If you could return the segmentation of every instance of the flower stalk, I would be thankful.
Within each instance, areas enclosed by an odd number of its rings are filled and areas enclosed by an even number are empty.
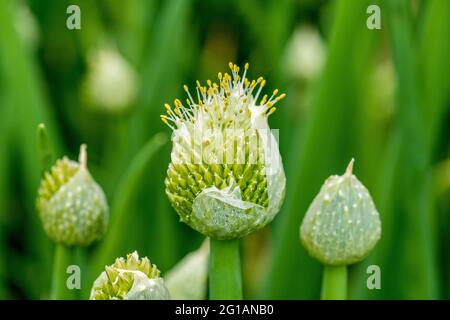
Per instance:
[[[78,298],[78,294],[77,290],[73,290],[68,288],[67,283],[68,274],[67,273],[67,267],[77,263],[75,252],[75,248],[70,248],[63,245],[56,245],[55,249],[54,258],[53,272],[51,293],[50,298],[54,300],[70,300]]]
[[[322,285],[321,298],[323,300],[345,300],[347,297],[347,265],[338,266],[326,265],[324,267],[323,281]]]
[[[209,295],[210,299],[215,300],[235,299],[236,300],[242,299],[242,292],[241,269],[239,247],[239,240],[220,240],[210,239],[210,252],[209,275]]]

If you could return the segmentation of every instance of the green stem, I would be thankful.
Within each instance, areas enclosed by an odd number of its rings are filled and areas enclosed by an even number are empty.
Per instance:
[[[210,252],[209,275],[209,289],[210,299],[215,300],[238,299],[242,299],[242,288],[241,273],[239,249],[239,240],[220,240],[210,239]]]
[[[80,268],[81,275],[80,276],[80,281],[81,287],[78,291],[78,298],[82,300],[89,299],[90,291],[92,283],[90,281],[89,274],[88,253],[86,247],[78,247],[74,249],[75,253],[75,260],[77,264]]]
[[[40,159],[41,170],[41,174],[42,174],[51,167],[53,160],[53,152],[47,129],[44,123],[40,123],[37,128],[37,135],[38,155]]]
[[[347,297],[347,266],[329,266],[325,265],[324,270],[322,287],[321,298],[323,300],[345,300]]]
[[[52,284],[51,299],[58,300],[68,300],[77,298],[77,289],[70,290],[67,286],[67,280],[70,275],[67,272],[67,267],[75,263],[75,250],[61,245],[57,245],[55,249],[53,271]]]

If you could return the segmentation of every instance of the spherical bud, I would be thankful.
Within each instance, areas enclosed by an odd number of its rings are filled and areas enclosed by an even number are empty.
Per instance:
[[[194,99],[185,85],[188,97],[186,105],[177,99],[174,108],[166,104],[167,114],[160,117],[173,130],[171,160],[167,173],[166,183],[166,192],[171,203],[179,215],[181,220],[202,234],[217,239],[234,239],[242,237],[259,229],[271,222],[281,207],[284,197],[286,180],[277,142],[273,133],[268,124],[268,116],[275,111],[274,104],[283,98],[284,94],[279,95],[276,89],[269,99],[266,95],[258,101],[265,80],[261,79],[250,81],[246,78],[248,64],[242,77],[238,74],[239,69],[236,65],[230,64],[232,74],[219,74],[219,85],[208,80],[206,87],[197,82],[198,102]]]
[[[300,229],[301,241],[311,255],[326,265],[348,265],[358,262],[369,254],[380,238],[381,234],[381,224],[378,212],[368,191],[352,173],[353,159],[349,165],[345,174],[341,176],[332,176],[327,179],[306,213]]]
[[[65,157],[57,161],[50,171],[45,173],[38,191],[37,208],[46,234],[55,242],[67,246],[84,246],[88,245],[102,237],[105,232],[108,220],[109,212],[106,198],[104,192],[91,176],[86,166],[86,154],[85,145],[82,145],[80,153],[80,162],[78,163]]]
[[[170,299],[169,293],[164,283],[164,281],[160,276],[160,272],[155,265],[151,264],[147,257],[140,259],[136,251],[127,255],[127,259],[121,258],[117,258],[114,264],[110,266],[106,266],[105,269],[95,281],[91,290],[90,299],[93,300],[166,300]]]

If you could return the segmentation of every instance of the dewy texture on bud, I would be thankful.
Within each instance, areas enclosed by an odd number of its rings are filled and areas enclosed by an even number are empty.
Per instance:
[[[353,159],[349,165],[345,174],[341,176],[334,175],[327,179],[306,213],[300,229],[300,236],[304,245],[311,255],[323,263],[329,265],[349,265],[359,261],[369,254],[380,238],[381,234],[381,224],[378,212],[367,189],[362,184],[352,173]]]
[[[90,299],[93,300],[166,300],[170,299],[169,292],[164,284],[164,280],[160,276],[160,272],[155,265],[152,264],[147,257],[140,259],[136,251],[127,255],[127,259],[121,258],[117,258],[114,264],[110,266],[106,266],[105,269],[95,281],[91,290]]]
[[[44,229],[47,235],[55,242],[66,246],[85,246],[102,237],[106,229],[109,215],[107,201],[104,193],[100,186],[93,180],[86,166],[86,154],[85,145],[81,145],[80,158],[79,163],[68,159],[67,157],[57,161],[50,171],[45,173],[38,191],[37,206]]]
[[[277,142],[268,125],[268,116],[275,111],[274,104],[283,98],[286,94],[279,94],[276,89],[270,97],[266,95],[259,99],[265,80],[261,77],[257,80],[249,81],[246,77],[248,63],[243,75],[239,76],[239,67],[230,63],[231,75],[218,73],[219,85],[208,80],[206,87],[197,82],[196,100],[185,85],[188,98],[184,104],[176,98],[173,107],[166,103],[167,114],[161,116],[162,121],[168,125],[173,131],[172,139],[173,145],[166,181],[166,192],[171,203],[179,215],[181,220],[202,234],[217,239],[234,239],[242,237],[259,229],[271,222],[279,210],[284,198],[286,180]]]

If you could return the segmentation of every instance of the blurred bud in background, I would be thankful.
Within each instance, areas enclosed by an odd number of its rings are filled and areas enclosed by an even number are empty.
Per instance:
[[[17,9],[14,13],[15,15],[14,19],[15,27],[22,41],[28,50],[32,51],[36,51],[39,43],[40,37],[40,32],[38,24],[33,14],[27,4],[20,0],[17,5]]]
[[[115,49],[110,46],[106,46],[88,54],[88,70],[82,85],[82,96],[87,106],[99,111],[113,114],[122,113],[130,107],[136,98],[137,90],[137,80],[136,72],[126,59]]]
[[[321,71],[324,60],[324,46],[318,30],[309,25],[300,25],[294,32],[291,38],[286,51],[286,57],[284,66],[286,74],[294,78],[298,78],[310,81],[315,79]]]

